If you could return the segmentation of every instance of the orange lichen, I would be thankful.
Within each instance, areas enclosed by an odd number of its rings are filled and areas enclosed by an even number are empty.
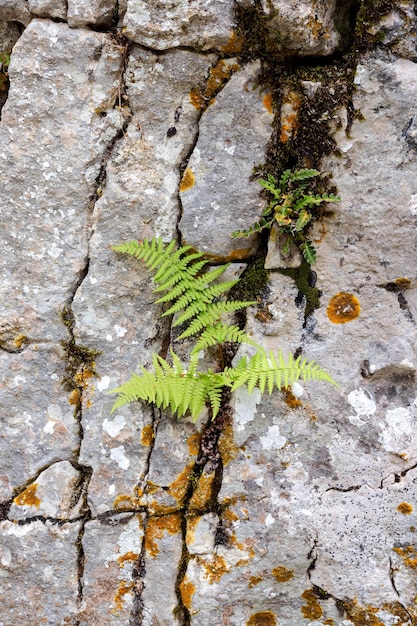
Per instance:
[[[195,178],[194,174],[190,168],[186,168],[183,175],[182,179],[180,183],[180,191],[183,192],[194,187],[195,183]]]
[[[299,95],[294,92],[288,92],[284,97],[281,108],[281,120],[280,118],[281,128],[280,139],[281,143],[286,143],[291,139],[298,129],[298,115],[301,103]]]
[[[333,619],[331,618],[326,619],[323,623],[324,625],[329,626],[335,626],[335,623]]]
[[[143,489],[135,486],[134,495],[122,494],[117,497],[114,502],[114,508],[119,511],[134,510],[139,508],[144,505],[140,498],[143,496]]]
[[[172,483],[168,486],[167,490],[169,494],[175,498],[180,505],[184,498],[189,485],[190,475],[193,469],[191,465],[187,465],[184,469]]]
[[[269,610],[267,611],[262,611],[251,615],[249,619],[246,623],[246,626],[276,626],[277,623],[275,614]]]
[[[118,590],[116,595],[114,599],[115,609],[114,607],[113,612],[117,612],[123,610],[123,603],[126,595],[128,594],[133,595],[134,582],[120,581]]]
[[[139,555],[133,552],[128,552],[123,555],[119,556],[117,560],[121,568],[122,567],[123,567],[125,563],[132,562],[136,562],[139,557]]]
[[[40,498],[36,495],[37,487],[38,487],[37,483],[33,483],[27,487],[24,491],[14,498],[13,503],[19,506],[33,506],[39,508],[41,502]]]
[[[404,562],[405,566],[413,569],[417,569],[417,549],[412,546],[408,546],[404,547],[393,547],[394,552],[401,556]]]
[[[345,292],[341,292],[332,297],[327,307],[327,315],[330,321],[336,324],[343,324],[351,321],[357,318],[360,313],[360,303],[356,296]]]
[[[200,556],[197,557],[197,561],[204,571],[203,575],[209,582],[211,585],[215,582],[219,582],[220,578],[226,573],[230,571],[230,570],[227,566],[225,559],[221,556],[215,554],[204,558]]]
[[[218,447],[222,460],[224,467],[228,464],[238,456],[240,448],[235,444],[234,439],[234,435],[233,428],[231,424],[227,424],[223,430],[219,438]]]
[[[187,443],[190,454],[194,456],[198,454],[200,445],[201,435],[200,433],[194,433],[187,438]]]
[[[261,583],[263,579],[262,576],[251,576],[249,579],[248,587],[251,588]]]
[[[408,278],[398,278],[394,281],[397,288],[397,289],[402,291],[408,289],[411,285],[411,280]]]
[[[144,426],[141,432],[141,444],[148,447],[152,445],[154,438],[154,433],[152,425],[147,425],[145,426]]]
[[[225,45],[221,47],[222,52],[229,54],[234,54],[239,53],[242,51],[244,40],[243,36],[237,35],[236,31],[232,31],[231,35],[228,41]]]
[[[73,390],[69,396],[68,400],[69,404],[74,405],[78,405],[80,401],[81,397],[81,393],[79,389],[77,388]]]
[[[347,618],[352,621],[355,625],[360,626],[384,626],[384,622],[381,622],[376,615],[376,614],[380,609],[373,607],[362,607],[358,606],[356,600],[352,601],[347,601],[343,603]]]
[[[313,589],[307,589],[302,594],[302,598],[306,601],[306,605],[301,607],[301,611],[305,619],[318,619],[322,616],[323,612],[322,608],[318,602],[316,595],[314,593]]]
[[[212,496],[213,486],[213,482],[215,478],[215,474],[214,472],[211,474],[202,474],[199,480],[196,488],[193,494],[189,504],[189,510],[202,510],[207,507],[209,503]]]
[[[181,530],[181,518],[178,513],[174,513],[159,517],[149,517],[145,533],[145,548],[147,553],[152,557],[156,557],[159,552],[159,548],[157,542],[160,539],[167,533],[173,535],[179,533]]]
[[[267,93],[263,98],[263,104],[264,106],[270,114],[273,114],[273,102],[272,95],[271,93]]]
[[[290,570],[283,566],[278,566],[272,570],[272,574],[278,582],[282,583],[291,580],[294,576],[294,570]]]
[[[194,584],[185,577],[178,587],[180,592],[183,605],[189,610],[191,609],[192,601],[192,597],[194,594],[196,589]]]
[[[205,108],[214,102],[214,97],[229,79],[232,74],[239,68],[239,65],[233,62],[229,62],[226,60],[221,60],[209,70],[209,75],[204,87],[193,87],[189,93],[190,100],[194,107],[200,110]]]
[[[403,514],[407,515],[411,514],[413,510],[413,506],[410,504],[406,502],[403,502],[398,505],[397,510],[398,511]]]
[[[284,400],[288,407],[292,408],[296,408],[302,406],[302,402],[293,394],[291,386],[282,389],[283,395]]]

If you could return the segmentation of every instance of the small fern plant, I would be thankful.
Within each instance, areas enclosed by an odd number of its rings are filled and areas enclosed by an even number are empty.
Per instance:
[[[154,404],[160,408],[170,408],[171,412],[181,417],[188,413],[195,422],[206,405],[214,419],[220,410],[223,388],[229,388],[232,392],[245,385],[250,392],[257,386],[263,394],[266,388],[271,395],[273,389],[286,387],[298,380],[323,380],[334,383],[330,375],[313,362],[290,356],[285,360],[281,352],[276,355],[258,345],[238,326],[224,322],[222,316],[248,307],[256,302],[219,299],[238,283],[239,279],[223,282],[217,281],[231,264],[224,265],[205,271],[207,261],[200,252],[192,252],[190,245],[175,249],[175,241],[165,247],[161,239],[153,238],[152,240],[132,241],[112,247],[114,251],[132,256],[144,262],[150,271],[154,272],[155,294],[163,294],[156,300],[157,304],[171,304],[162,316],[180,314],[172,326],[182,326],[182,331],[177,340],[195,336],[195,342],[188,365],[184,367],[179,358],[171,348],[170,362],[154,352],[152,371],[140,366],[141,374],[133,373],[128,381],[110,392],[119,394],[111,412],[128,403],[139,400]],[[223,371],[199,370],[199,353],[210,346],[221,345],[226,342],[245,343],[254,346],[255,354],[250,358],[242,357],[235,367],[225,367]]]
[[[265,229],[270,229],[276,223],[278,232],[286,237],[282,249],[283,254],[288,254],[291,243],[296,243],[308,263],[313,264],[316,260],[316,251],[307,234],[308,228],[314,218],[314,207],[324,203],[334,203],[340,201],[340,197],[333,194],[315,194],[307,190],[313,178],[320,176],[320,172],[313,169],[304,169],[293,171],[286,169],[278,181],[274,176],[268,175],[267,180],[259,180],[260,185],[271,194],[272,199],[264,210],[261,219],[246,230],[239,230],[232,233],[232,237],[236,238],[249,236]]]

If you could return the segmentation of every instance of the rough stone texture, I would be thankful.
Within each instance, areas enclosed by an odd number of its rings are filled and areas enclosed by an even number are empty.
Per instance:
[[[0,486],[0,625],[47,624],[54,626],[218,626],[413,626],[415,621],[417,411],[416,354],[417,337],[415,123],[414,7],[405,2],[390,3],[389,14],[374,3],[317,3],[239,2],[252,19],[247,39],[236,44],[233,2],[119,2],[119,27],[140,45],[101,31],[110,26],[109,5],[70,1],[67,24],[28,17],[30,12],[65,20],[64,3],[2,1],[0,21],[21,24],[0,31],[0,40],[13,45],[10,86],[0,125],[2,275],[0,325]],[[165,356],[177,333],[155,304],[152,281],[141,263],[113,254],[110,244],[155,235],[187,241],[218,260],[248,255],[244,277],[258,303],[246,312],[245,329],[263,347],[314,357],[332,373],[340,387],[302,381],[271,397],[239,389],[222,408],[219,424],[207,426],[207,412],[194,424],[138,403],[110,412],[114,397],[107,392],[124,381],[139,362],[149,366],[153,350]],[[322,118],[329,120],[340,155],[323,158],[316,166],[332,174],[342,200],[312,234],[319,252],[314,274],[303,265],[297,275],[298,255],[282,260],[273,234],[269,242],[267,284],[261,257],[250,257],[258,242],[230,240],[229,232],[250,225],[263,209],[259,185],[251,180],[254,166],[264,164],[269,141],[268,163],[301,167],[317,157],[318,136],[329,147]],[[270,84],[252,90],[261,60]],[[216,350],[203,357],[200,366],[221,367]],[[177,351],[185,362],[191,342],[185,342]],[[64,375],[72,380],[72,393],[60,384]],[[341,53],[329,65],[327,56],[337,49]],[[234,360],[252,350],[240,346]],[[233,263],[228,277],[244,269]],[[306,305],[318,305],[305,320]],[[349,79],[356,77],[351,104]],[[197,19],[183,23],[190,10]]]
[[[76,543],[80,527],[78,523],[59,525],[37,521],[23,525],[17,525],[8,521],[0,522],[0,555],[1,571],[0,593],[1,623],[5,626],[26,623],[44,624],[48,626],[65,625],[74,623],[78,590],[77,569],[78,569]]]
[[[64,0],[29,0],[29,9],[32,14],[36,16],[51,18],[57,18],[62,20],[66,20],[67,14],[67,2]]]
[[[143,533],[143,517],[139,515],[126,514],[112,517],[103,522],[94,519],[86,524],[82,541],[85,561],[82,580],[83,590],[83,600],[78,617],[80,626],[116,626],[129,624],[133,605],[135,581],[133,575],[134,568],[140,556]]]
[[[2,302],[1,323],[13,324],[15,334],[21,333],[36,338],[48,339],[65,336],[65,329],[59,317],[59,310],[71,296],[86,263],[89,203],[94,193],[104,151],[117,133],[120,123],[119,115],[111,109],[111,99],[117,88],[122,55],[108,35],[84,30],[71,30],[65,25],[43,20],[33,20],[15,46],[9,70],[11,85],[8,99],[2,110],[0,168],[0,200],[2,207],[1,245],[3,250],[13,254],[14,263],[12,268],[2,261],[0,290]],[[98,115],[98,109],[107,112],[105,116]],[[33,63],[27,64],[27,57],[34,58]]]
[[[257,74],[260,68],[259,63],[253,63],[237,71],[202,116],[198,140],[189,160],[183,177],[181,199],[183,210],[180,226],[183,240],[194,245],[204,252],[221,257],[244,258],[254,250],[254,239],[231,239],[231,232],[251,225],[261,213],[265,202],[259,196],[260,188],[256,181],[249,182],[254,167],[264,161],[266,146],[271,134],[273,117],[267,101],[255,88]],[[245,194],[241,193],[245,184]]]
[[[67,15],[69,27],[82,27],[88,25],[92,25],[100,27],[110,27],[111,23],[115,16],[116,4],[116,0],[68,0],[68,6]]]
[[[200,50],[220,49],[228,44],[231,37],[234,24],[234,9],[232,0],[194,0],[190,3],[186,0],[127,0],[127,8],[123,21],[123,34],[130,39],[139,44],[158,50],[164,50],[181,46],[189,46]]]
[[[82,482],[80,473],[67,461],[63,461],[54,464],[41,473],[35,481],[27,486],[14,500],[9,512],[9,519],[18,520],[39,516],[57,519],[73,519],[80,516],[82,509]]]
[[[1,385],[0,390],[0,404],[2,408],[2,427],[0,433],[0,439],[2,443],[0,500],[6,500],[11,497],[13,489],[22,485],[45,467],[57,461],[71,457],[79,443],[78,425],[73,415],[73,409],[62,389],[61,382],[63,373],[62,366],[62,351],[43,345],[27,347],[23,353],[11,354],[0,350]]]

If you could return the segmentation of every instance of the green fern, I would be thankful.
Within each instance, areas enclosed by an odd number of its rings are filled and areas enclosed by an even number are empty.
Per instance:
[[[153,372],[140,365],[141,375],[133,373],[128,381],[111,392],[119,394],[111,412],[128,403],[141,400],[161,408],[168,408],[180,418],[188,412],[195,422],[204,408],[209,405],[213,419],[218,413],[221,406],[222,390],[227,387],[234,391],[245,384],[250,392],[257,386],[263,394],[266,387],[271,394],[274,388],[286,387],[301,378],[305,380],[317,379],[333,383],[331,377],[315,363],[290,356],[285,360],[280,352],[276,357],[272,351],[268,353],[237,326],[224,323],[221,319],[223,314],[237,311],[255,303],[238,301],[218,301],[220,297],[237,283],[239,279],[221,283],[214,283],[224,272],[229,265],[219,266],[204,273],[204,267],[207,263],[202,254],[193,252],[189,245],[176,249],[173,241],[165,248],[160,238],[140,242],[132,241],[112,248],[117,251],[144,261],[148,268],[155,273],[154,281],[157,285],[153,292],[167,292],[155,302],[160,303],[173,303],[163,315],[181,314],[172,326],[189,324],[177,339],[182,339],[200,333],[192,352],[188,366],[184,368],[176,354],[171,350],[172,364],[157,354],[153,354]],[[198,371],[198,355],[202,350],[226,342],[245,343],[256,347],[256,354],[249,359],[244,356],[235,367],[226,367],[222,372]],[[286,173],[282,179],[284,185]]]
[[[260,185],[271,194],[272,199],[262,213],[260,220],[247,229],[235,231],[231,235],[235,238],[246,237],[270,228],[276,223],[279,234],[286,235],[283,253],[288,254],[291,241],[296,243],[309,264],[316,262],[316,252],[312,242],[308,239],[307,231],[311,223],[316,217],[314,208],[323,203],[334,203],[340,201],[340,197],[333,194],[314,194],[308,189],[311,179],[320,176],[320,172],[313,169],[303,169],[297,171],[285,170],[279,180],[269,174],[266,180],[259,180]]]

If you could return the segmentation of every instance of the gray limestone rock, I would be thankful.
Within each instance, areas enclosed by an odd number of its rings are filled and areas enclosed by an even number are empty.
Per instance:
[[[116,0],[68,0],[67,16],[69,26],[73,28],[78,28],[86,26],[106,27],[110,27],[114,18],[116,17]]]
[[[104,152],[118,131],[120,124],[119,116],[112,109],[111,99],[117,90],[122,55],[108,35],[85,30],[70,30],[67,25],[46,20],[33,20],[14,47],[9,72],[11,85],[7,101],[3,108],[0,130],[0,164],[1,246],[5,253],[13,256],[12,266],[2,257],[0,291],[2,302],[0,323],[9,323],[16,318],[16,331],[35,338],[49,339],[66,336],[59,315],[59,310],[72,295],[86,264],[89,223],[89,203],[94,194]],[[29,56],[34,63],[26,63]]]
[[[84,566],[82,580],[82,603],[77,617],[79,626],[118,626],[130,624],[134,601],[136,586],[139,582],[135,579],[134,571],[141,554],[143,535],[143,515],[123,514],[125,515],[115,515],[105,521],[92,520],[86,523],[82,541],[84,556]]]
[[[21,353],[13,354],[0,350],[0,363],[2,384],[0,388],[2,424],[0,439],[4,447],[1,455],[0,486],[0,500],[7,500],[12,494],[12,490],[24,484],[45,467],[72,456],[79,444],[79,427],[73,415],[74,409],[69,403],[61,384],[63,373],[63,356],[60,350],[41,344],[28,347]]]
[[[57,18],[62,20],[66,20],[67,16],[67,4],[66,0],[29,0],[29,9],[31,13],[35,16],[50,18]]]
[[[183,213],[179,226],[184,241],[211,255],[235,259],[246,258],[255,248],[254,239],[231,239],[233,231],[251,226],[261,214],[264,204],[260,196],[260,185],[250,180],[254,167],[264,161],[266,147],[271,135],[273,116],[264,96],[256,90],[256,77],[260,67],[258,63],[252,63],[235,72],[226,85],[202,115],[198,140],[189,160],[182,182],[181,198]]]
[[[68,461],[61,461],[54,464],[41,473],[34,482],[29,484],[14,500],[9,512],[9,518],[13,520],[22,520],[38,516],[68,520],[79,517],[82,510],[82,484],[80,472],[75,469]]]
[[[31,19],[26,0],[2,0],[0,6],[0,19],[9,22],[17,22],[26,26],[28,25]]]
[[[14,626],[18,624],[43,624],[50,626],[73,624],[75,620],[76,604],[78,589],[78,558],[76,543],[80,529],[80,523],[59,525],[37,521],[21,525],[3,520],[0,524],[0,599],[1,621],[4,626]]]
[[[156,0],[127,0],[127,8],[123,22],[123,34],[131,40],[144,46],[159,50],[164,50],[182,46],[186,46],[203,50],[220,49],[226,46],[231,38],[234,25],[234,10],[233,3],[229,0],[195,0],[191,3],[186,0],[172,0],[166,1]]]

